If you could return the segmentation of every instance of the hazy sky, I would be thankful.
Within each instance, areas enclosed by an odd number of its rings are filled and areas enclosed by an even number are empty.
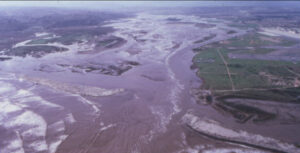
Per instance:
[[[81,8],[104,9],[115,9],[119,8],[138,7],[178,7],[201,6],[216,6],[237,5],[275,5],[290,4],[291,6],[300,4],[299,2],[279,2],[255,1],[249,2],[251,1],[244,1],[240,2],[236,1],[229,2],[231,1],[0,1],[0,7],[37,7],[41,6],[45,7],[64,7]]]

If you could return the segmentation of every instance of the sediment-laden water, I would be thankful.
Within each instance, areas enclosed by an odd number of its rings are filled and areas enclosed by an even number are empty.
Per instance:
[[[190,93],[191,88],[198,88],[202,82],[190,68],[193,56],[192,47],[198,46],[193,42],[216,33],[216,38],[198,45],[229,38],[233,36],[227,36],[225,28],[229,28],[220,23],[213,27],[200,27],[195,23],[206,23],[210,20],[193,16],[173,15],[161,15],[139,14],[136,17],[111,21],[106,26],[113,26],[116,30],[112,35],[125,39],[126,43],[114,48],[82,54],[84,50],[80,44],[74,44],[69,46],[58,44],[51,44],[58,46],[68,48],[69,51],[51,54],[38,58],[28,57],[24,58],[18,57],[0,63],[1,68],[0,79],[0,131],[1,135],[0,140],[1,152],[53,152],[64,153],[68,152],[77,153],[107,152],[114,153],[142,153],[195,152],[199,151],[210,152],[226,152],[230,151],[241,152],[260,152],[260,150],[222,142],[197,135],[186,126],[182,119],[187,112],[196,112],[197,115],[225,121],[230,125],[232,122],[212,108],[195,104]],[[76,65],[88,65],[92,63],[102,70],[101,66],[106,66],[104,70],[112,68],[108,65],[121,65],[127,61],[133,61],[139,63],[132,65],[127,71],[117,75],[109,75],[114,73],[91,73],[87,71],[77,72],[72,71]],[[179,18],[180,22],[169,21],[168,18]],[[237,31],[236,35],[243,34],[243,31]],[[19,42],[19,46],[26,45]]]

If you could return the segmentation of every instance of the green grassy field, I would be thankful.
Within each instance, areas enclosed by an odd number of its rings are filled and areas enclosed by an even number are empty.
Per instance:
[[[53,46],[41,45],[39,46],[22,46],[14,48],[4,53],[7,55],[14,56],[16,56],[25,57],[29,55],[38,58],[50,53],[61,52],[67,51],[68,49],[66,48]]]
[[[259,27],[259,25],[258,24],[248,23],[239,23],[239,20],[234,21],[232,24],[229,24],[230,27],[236,27],[242,29],[250,29],[248,28],[258,29]]]
[[[198,68],[197,75],[203,79],[203,88],[210,89],[215,96],[222,97],[241,97],[257,99],[264,99],[280,101],[300,101],[300,97],[296,97],[300,94],[299,82],[300,78],[300,63],[296,63],[284,61],[267,60],[247,59],[229,58],[228,53],[240,53],[261,54],[265,54],[273,51],[273,49],[263,47],[275,45],[278,46],[284,46],[294,44],[291,40],[285,40],[282,38],[274,40],[268,38],[263,40],[260,37],[266,37],[256,33],[254,34],[249,34],[231,39],[229,40],[211,44],[193,50],[197,53],[194,57],[193,60],[194,65]],[[221,54],[224,58],[225,62],[221,59]],[[226,69],[226,65],[230,73],[229,75]]]

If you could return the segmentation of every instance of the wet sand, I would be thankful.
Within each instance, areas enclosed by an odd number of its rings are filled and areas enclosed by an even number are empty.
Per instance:
[[[194,152],[201,151],[212,152],[219,151],[224,152],[228,151],[245,152],[262,151],[242,146],[221,142],[198,135],[184,124],[181,118],[188,112],[192,112],[200,116],[206,116],[210,118],[223,121],[232,128],[240,128],[244,127],[234,122],[207,105],[199,105],[194,102],[190,93],[190,89],[197,88],[201,85],[201,81],[190,68],[194,54],[191,48],[212,42],[230,38],[236,35],[244,34],[244,31],[239,31],[233,35],[226,35],[228,27],[220,23],[215,27],[201,28],[197,27],[196,23],[204,23],[208,21],[195,16],[138,14],[135,18],[112,21],[106,26],[111,26],[117,29],[112,35],[123,38],[127,42],[121,46],[92,54],[81,54],[75,44],[67,52],[51,54],[38,59],[30,57],[22,58],[17,57],[11,60],[1,62],[0,83],[3,83],[0,90],[1,98],[6,103],[1,103],[0,126],[1,135],[7,135],[8,139],[0,138],[0,147],[5,148],[4,152],[25,152],[92,153],[105,152],[139,153]],[[76,73],[57,66],[57,64],[67,64],[71,65],[88,63],[113,64],[122,61],[134,61],[141,64],[132,68],[119,76],[89,73]],[[196,24],[176,24],[166,19],[172,17],[180,18],[182,22],[194,23]],[[194,42],[215,33],[216,37],[200,44],[194,44]],[[42,64],[51,67],[52,72],[38,71]],[[15,98],[19,92],[28,94],[22,97]],[[23,119],[28,117],[34,123]],[[254,127],[247,129],[257,132]],[[12,108],[10,112],[5,112],[8,108]],[[22,113],[29,114],[23,118]],[[97,95],[93,92],[98,88]],[[23,98],[29,96],[34,98]]]

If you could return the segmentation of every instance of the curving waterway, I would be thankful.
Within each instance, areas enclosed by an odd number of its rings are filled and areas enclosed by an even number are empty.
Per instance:
[[[1,152],[7,153],[12,152],[25,152],[32,153],[36,152],[79,153],[139,153],[196,152],[200,151],[213,152],[217,151],[224,152],[228,151],[245,152],[259,151],[238,145],[222,143],[208,138],[202,137],[189,130],[182,121],[182,116],[191,111],[197,111],[199,115],[226,120],[227,119],[208,106],[202,106],[195,103],[190,94],[190,90],[201,86],[201,81],[190,68],[194,54],[191,48],[232,37],[226,34],[226,26],[219,22],[213,27],[198,27],[197,23],[207,24],[210,20],[194,16],[138,14],[134,17],[109,22],[106,26],[114,27],[116,31],[112,35],[125,39],[126,43],[121,46],[103,51],[84,54],[79,54],[79,43],[68,46],[57,44],[57,46],[69,48],[69,52],[56,53],[39,58],[28,57],[24,58],[17,57],[10,60],[1,62],[0,85],[0,132]],[[123,61],[134,61],[141,64],[118,76],[88,73],[74,73],[58,65],[70,65],[95,63],[97,64],[115,64]],[[216,37],[200,44],[195,44],[194,42],[215,33]],[[181,21],[169,21],[168,18],[175,18]],[[245,33],[238,30],[237,35]]]

